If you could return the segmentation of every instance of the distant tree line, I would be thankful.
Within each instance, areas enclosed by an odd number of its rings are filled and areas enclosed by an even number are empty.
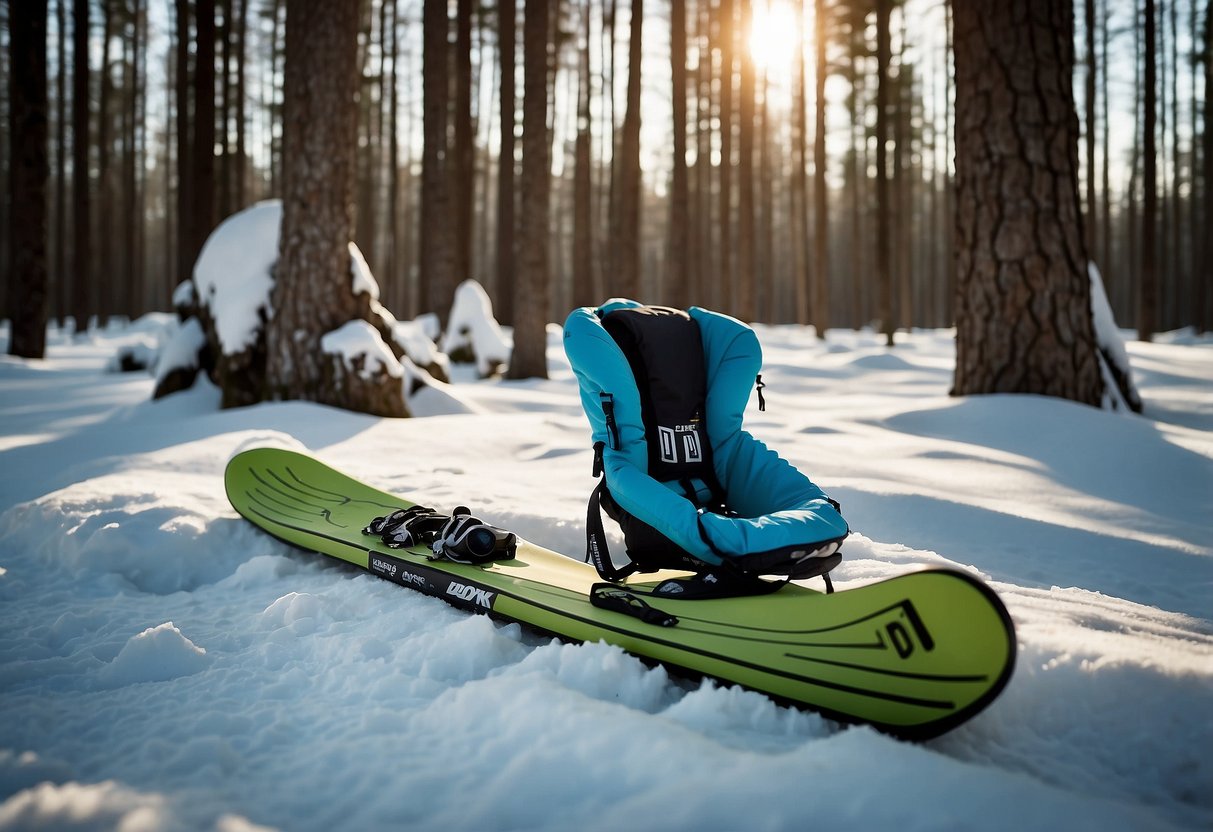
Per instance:
[[[984,5],[958,0],[560,0],[516,2],[360,0],[354,41],[353,236],[383,288],[383,303],[400,317],[446,310],[457,282],[472,276],[487,287],[503,322],[518,324],[524,354],[514,372],[533,373],[543,322],[562,319],[570,307],[621,294],[676,305],[699,303],[752,320],[814,324],[820,334],[834,327],[876,326],[892,342],[898,328],[953,325],[957,312],[958,161],[957,80],[947,56],[961,53],[954,17]],[[33,313],[23,286],[30,262],[44,261],[47,314],[78,323],[166,308],[215,224],[254,201],[283,194],[285,0],[45,0],[39,3],[0,3],[0,102],[5,124],[0,149],[0,316],[20,321]],[[1209,0],[1082,0],[1081,9],[1058,3],[1071,47],[1060,63],[1072,121],[1083,251],[1100,266],[1119,320],[1148,338],[1162,328],[1210,326],[1212,293]],[[754,26],[783,8],[798,38],[786,67],[755,59],[768,45],[750,48]],[[31,254],[30,207],[45,204],[42,254]],[[46,176],[30,175],[27,145],[43,146]],[[937,47],[915,42],[924,32],[938,35]],[[642,56],[665,55],[660,71]],[[1029,15],[1029,2],[1007,5]]]

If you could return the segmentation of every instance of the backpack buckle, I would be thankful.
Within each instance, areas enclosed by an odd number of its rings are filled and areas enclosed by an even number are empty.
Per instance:
[[[592,476],[596,478],[602,475],[604,471],[604,453],[605,443],[601,442],[596,442],[593,449],[594,453]]]

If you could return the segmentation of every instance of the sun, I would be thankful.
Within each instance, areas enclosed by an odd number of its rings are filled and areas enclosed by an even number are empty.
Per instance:
[[[801,45],[800,33],[797,19],[787,0],[768,0],[754,3],[749,41],[749,50],[755,64],[771,73],[789,74],[793,71],[796,51]]]

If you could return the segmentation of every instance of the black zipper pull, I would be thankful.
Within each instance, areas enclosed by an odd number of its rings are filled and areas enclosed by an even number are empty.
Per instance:
[[[763,391],[766,385],[763,383],[761,374],[756,375],[756,385],[759,403],[759,411],[765,411],[766,407]]]

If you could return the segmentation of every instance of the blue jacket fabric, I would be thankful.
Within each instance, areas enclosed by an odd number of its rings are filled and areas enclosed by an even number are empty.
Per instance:
[[[604,443],[603,463],[607,486],[619,507],[650,525],[694,557],[712,565],[721,561],[715,550],[734,557],[843,538],[849,531],[846,523],[819,486],[742,428],[743,414],[761,366],[761,347],[752,328],[726,315],[692,306],[687,312],[698,323],[705,356],[707,391],[705,419],[716,476],[725,490],[728,507],[739,516],[701,513],[677,482],[661,483],[648,474],[648,451],[639,390],[626,356],[602,325],[600,316],[620,308],[642,306],[632,300],[613,300],[599,308],[585,307],[572,311],[564,326],[564,347],[580,386],[581,400],[591,426],[593,441]],[[603,393],[613,396],[618,443],[609,434],[601,397]]]

